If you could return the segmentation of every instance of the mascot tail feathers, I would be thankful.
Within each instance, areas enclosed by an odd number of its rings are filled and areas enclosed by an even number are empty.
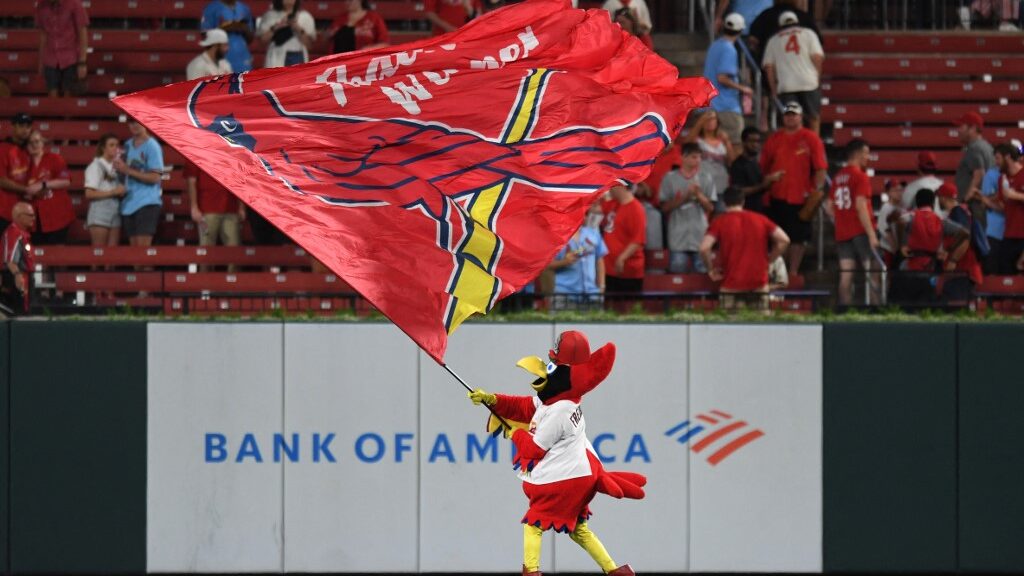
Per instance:
[[[647,481],[646,477],[640,474],[631,472],[615,472],[603,471],[597,481],[597,491],[616,498],[642,499],[645,495],[643,488]]]

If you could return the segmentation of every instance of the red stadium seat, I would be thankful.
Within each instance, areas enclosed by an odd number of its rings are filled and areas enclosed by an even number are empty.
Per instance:
[[[830,98],[844,101],[855,100],[863,100],[876,102],[889,100],[934,102],[941,101],[987,101],[997,104],[1003,97],[1012,102],[1024,100],[1024,82],[1017,81],[971,82],[942,80],[936,81],[920,81],[904,80],[882,81],[846,80],[830,80],[822,83],[822,94]]]
[[[917,150],[872,150],[870,166],[877,171],[896,172],[905,172],[915,169],[917,165]],[[955,171],[961,156],[961,150],[935,150],[938,171],[949,172]]]
[[[129,138],[129,134],[126,124],[116,121],[84,121],[52,120],[40,119],[35,122],[35,126],[48,140],[95,140],[105,133],[112,133],[123,139]]]
[[[50,146],[50,151],[61,155],[67,164],[73,167],[85,167],[95,158],[96,146],[86,145],[70,145],[66,146],[56,145]],[[184,159],[177,151],[172,148],[167,146],[162,147],[165,165],[181,167],[184,163]]]
[[[834,129],[833,138],[836,145],[844,145],[853,138],[864,138],[874,147],[927,149],[948,148],[962,148],[956,129],[951,124],[946,127],[916,127],[918,128],[883,126],[852,128],[847,127]],[[994,142],[1004,141],[1014,138],[1024,138],[1024,128],[988,128],[985,135]]]
[[[141,247],[124,246],[104,247],[78,246],[34,246],[33,253],[35,263],[45,268],[57,268],[103,266],[138,266],[183,267],[191,265],[219,265],[308,267],[312,258],[302,248],[291,246],[240,246],[236,247],[216,246],[203,247],[195,246],[163,246]]]
[[[143,291],[154,292],[161,291],[163,284],[163,272],[57,272],[55,276],[55,284],[58,290],[69,292],[83,291],[88,292],[138,292]]]
[[[157,73],[93,74],[86,80],[86,96],[107,96],[112,93],[117,94],[124,94],[185,80],[184,68],[180,73],[161,74]],[[9,79],[13,93],[20,96],[46,94],[45,82],[41,76],[34,74],[21,74]]]
[[[661,249],[663,250],[645,250],[645,267],[648,272],[655,271],[667,271],[669,264],[669,254],[668,250]]]
[[[1024,296],[1024,276],[1000,276],[990,275],[983,278],[982,284],[978,286],[976,290],[979,294],[1006,295],[1013,295]]]
[[[123,112],[105,97],[79,98],[68,98],[24,97],[12,97],[4,102],[5,107],[11,110],[28,113],[34,117],[37,121],[43,118],[100,118],[117,119]]]
[[[958,54],[1021,54],[1024,49],[1024,38],[1020,35],[984,35],[973,32],[947,33],[938,34],[928,31],[917,33],[906,33],[878,32],[858,33],[836,32],[825,34],[823,45],[826,54],[851,53],[881,53],[904,54],[910,53],[929,54],[943,53]]]
[[[977,112],[982,115],[987,124],[1009,124],[1016,125],[1023,118],[1018,106],[1010,105],[967,103],[914,103],[906,102],[874,103],[857,103],[833,102],[822,107],[822,115],[823,123],[841,121],[845,123],[874,124],[896,124],[913,123],[938,124],[949,127],[951,121],[968,112]]]
[[[957,57],[935,56],[904,56],[882,57],[844,56],[830,57],[825,60],[824,73],[832,77],[861,78],[902,78],[918,76],[938,76],[949,77],[966,76],[981,77],[987,74],[995,78],[1006,77],[1019,78],[1024,75],[1024,57]]]
[[[710,292],[717,291],[717,286],[706,274],[656,274],[645,276],[643,289],[645,293],[675,293]]]
[[[346,293],[354,291],[349,285],[333,274],[326,274],[297,272],[281,273],[186,273],[166,272],[164,288],[167,293],[194,293],[203,291],[231,293],[290,293],[301,292],[324,293]]]

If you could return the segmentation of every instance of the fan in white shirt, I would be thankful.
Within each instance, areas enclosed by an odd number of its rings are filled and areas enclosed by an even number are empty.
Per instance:
[[[198,44],[205,49],[198,55],[187,65],[186,76],[188,80],[192,80],[209,76],[229,74],[233,72],[230,64],[225,58],[228,48],[228,35],[224,30],[217,28],[206,31],[203,40]]]

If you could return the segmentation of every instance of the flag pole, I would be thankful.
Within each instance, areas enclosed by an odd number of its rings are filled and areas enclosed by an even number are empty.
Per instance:
[[[459,382],[464,388],[470,392],[473,392],[473,389],[457,374],[446,364],[441,364],[441,366]],[[512,426],[503,418],[490,406],[485,403],[483,404],[498,420],[507,430],[513,430]]]

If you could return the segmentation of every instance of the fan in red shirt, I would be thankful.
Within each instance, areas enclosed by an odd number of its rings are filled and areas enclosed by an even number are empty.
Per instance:
[[[1008,273],[1013,270],[1024,271],[1024,166],[1022,160],[1021,150],[1012,144],[1000,144],[998,148],[1005,159],[1004,173],[1006,177],[1006,184],[998,193],[999,200],[1002,204],[1005,217],[1005,229],[1003,241],[999,248],[999,268],[1001,273]]]
[[[370,9],[368,0],[348,0],[348,10],[337,17],[331,24],[326,35],[328,41],[332,43],[332,53],[342,53],[385,46],[389,44],[389,36],[386,23],[379,13]]]
[[[36,216],[33,207],[26,202],[16,202],[9,216],[13,222],[5,228],[0,239],[0,304],[7,309],[3,313],[14,313],[20,310],[29,310],[31,287],[31,272],[34,268],[30,245],[31,231],[35,224]]]
[[[864,140],[854,139],[847,144],[846,151],[847,165],[838,172],[833,179],[832,187],[825,209],[834,215],[836,240],[840,271],[839,284],[839,304],[848,305],[852,302],[854,274],[858,266],[867,273],[872,287],[870,298],[872,303],[880,303],[880,287],[878,275],[875,271],[879,268],[877,250],[879,245],[874,214],[871,205],[872,192],[870,180],[865,172],[869,159],[870,147]]]
[[[638,293],[642,291],[645,264],[643,248],[646,236],[646,214],[641,202],[637,201],[632,191],[623,185],[611,188],[612,199],[601,205],[604,216],[601,229],[609,253],[605,256],[606,278],[606,292],[611,294],[620,293]]]
[[[745,198],[741,188],[729,187],[724,193],[725,212],[712,221],[701,243],[700,252],[712,280],[721,281],[720,289],[724,307],[732,308],[739,294],[747,293],[748,297],[739,297],[763,309],[767,308],[768,274],[769,264],[784,253],[790,242],[789,237],[780,227],[763,215],[743,209]],[[712,249],[718,244],[718,261],[712,262]]]
[[[29,164],[24,183],[26,187],[26,196],[31,200],[40,223],[33,237],[34,244],[62,244],[66,241],[68,230],[75,217],[71,199],[66,190],[70,185],[70,176],[66,163],[60,155],[45,151],[46,140],[38,130],[33,130],[30,134],[27,144]]]
[[[975,238],[969,237],[969,241],[956,245],[953,238],[945,237],[942,245],[948,254],[944,267],[945,272],[956,272],[957,274],[944,278],[942,293],[948,303],[966,304],[973,294],[974,287],[982,282],[982,272],[980,262],[974,244]],[[948,220],[961,226],[970,235],[974,233],[973,218],[966,204],[959,203],[957,189],[953,184],[945,183],[938,188],[936,193],[940,206],[948,215]]]
[[[482,10],[479,0],[424,0],[424,9],[426,17],[433,25],[432,31],[435,36],[456,30],[466,23],[472,16]]]
[[[790,274],[798,274],[806,244],[811,238],[811,217],[800,216],[806,202],[818,202],[821,196],[811,191],[824,191],[827,165],[823,143],[815,133],[803,127],[801,106],[793,101],[786,105],[783,118],[784,128],[770,135],[763,147],[760,163],[763,175],[782,172],[782,177],[771,186],[768,193],[770,201],[768,216],[780,226],[792,240],[787,256],[787,265]],[[816,204],[808,208],[817,208]]]

